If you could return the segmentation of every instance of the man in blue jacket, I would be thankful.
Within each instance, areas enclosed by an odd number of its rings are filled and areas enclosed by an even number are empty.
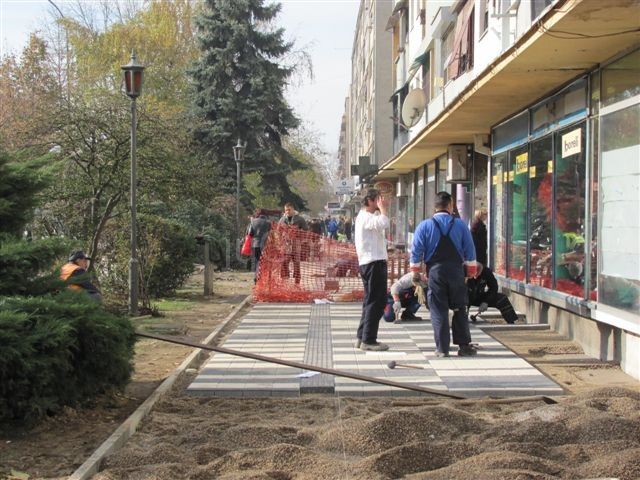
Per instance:
[[[468,297],[465,282],[464,261],[475,262],[475,249],[471,233],[462,220],[454,217],[451,194],[445,191],[436,193],[435,206],[435,213],[432,218],[422,221],[415,230],[411,254],[411,269],[418,272],[423,261],[428,267],[428,285],[429,291],[427,296],[436,346],[436,356],[449,357],[450,341],[448,310],[453,309],[452,327],[453,343],[459,345],[458,356],[474,356],[478,351],[471,344],[467,306]]]

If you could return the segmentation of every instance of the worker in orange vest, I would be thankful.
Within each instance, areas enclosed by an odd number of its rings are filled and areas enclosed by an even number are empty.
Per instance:
[[[85,291],[89,294],[91,298],[99,302],[102,302],[102,296],[98,288],[89,281],[87,270],[90,259],[83,251],[75,251],[70,256],[67,263],[61,267],[61,271],[60,278],[68,284],[68,288],[79,291]]]

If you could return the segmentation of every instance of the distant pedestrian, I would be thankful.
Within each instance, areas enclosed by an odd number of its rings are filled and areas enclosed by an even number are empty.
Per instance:
[[[389,220],[387,216],[388,200],[381,195],[377,189],[369,189],[362,201],[363,206],[356,218],[355,225],[355,245],[358,258],[359,270],[364,286],[364,298],[362,315],[358,329],[356,346],[364,350],[383,351],[389,349],[388,345],[377,341],[379,323],[384,311],[387,292],[387,252],[384,232],[389,226]]]
[[[471,231],[476,253],[476,260],[485,267],[487,266],[487,248],[488,244],[487,239],[487,229],[485,223],[487,219],[487,213],[486,209],[479,209],[474,212],[474,217],[471,224]]]
[[[344,232],[348,243],[352,241],[352,237],[353,223],[351,217],[347,217],[344,224]]]
[[[281,278],[289,278],[290,274],[289,267],[290,263],[293,263],[293,272],[295,283],[299,284],[301,280],[300,263],[303,252],[303,245],[304,241],[299,233],[294,230],[290,233],[285,246],[285,257],[281,269]],[[284,214],[278,223],[293,227],[301,231],[305,231],[309,229],[304,218],[296,212],[292,203],[286,203],[284,206]]]
[[[328,223],[327,228],[329,235],[329,237],[335,240],[337,240],[338,236],[339,226],[338,222],[333,218],[331,218]]]
[[[468,298],[465,282],[464,261],[475,261],[475,250],[471,234],[464,222],[452,215],[453,209],[451,194],[443,191],[436,194],[435,205],[436,211],[432,218],[422,221],[416,229],[413,241],[411,256],[411,266],[413,271],[419,271],[421,262],[426,263],[428,270],[428,300],[436,347],[436,356],[449,357],[450,339],[448,310],[453,309],[452,329],[453,333],[453,343],[459,346],[458,356],[473,356],[478,352],[471,344],[471,340],[467,310]]]
[[[85,255],[84,251],[75,251],[70,255],[66,264],[61,267],[61,271],[60,278],[67,283],[69,289],[86,292],[94,301],[102,302],[102,296],[99,290],[90,280],[87,270],[91,258]]]
[[[254,280],[254,284],[257,280],[259,271],[259,266],[262,253],[265,247],[268,236],[271,229],[271,224],[266,215],[263,209],[256,209],[254,218],[251,219],[249,231],[252,236],[253,265],[252,266],[255,273]]]

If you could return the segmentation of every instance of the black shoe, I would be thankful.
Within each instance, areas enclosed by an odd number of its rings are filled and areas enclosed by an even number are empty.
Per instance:
[[[360,348],[363,351],[385,351],[389,349],[388,345],[383,343],[377,342],[370,344],[369,344],[362,342]]]
[[[458,354],[460,356],[473,356],[477,355],[477,348],[472,345],[468,344],[466,345],[462,345],[459,347]]]
[[[406,320],[421,321],[423,317],[419,317],[412,313],[403,313],[401,316],[401,320]]]

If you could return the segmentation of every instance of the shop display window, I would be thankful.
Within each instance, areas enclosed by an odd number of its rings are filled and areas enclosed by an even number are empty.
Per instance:
[[[598,301],[636,315],[636,321],[640,322],[637,316],[640,312],[640,138],[640,102],[602,116],[600,120],[600,139],[601,143],[599,192],[600,196],[600,232],[598,244],[599,271],[598,280]]]
[[[424,175],[424,168],[420,167],[417,172],[417,180],[415,200],[415,225],[419,225],[425,218],[424,209],[425,182]]]
[[[435,196],[436,192],[435,186],[436,188],[436,161],[427,164],[426,192],[425,205],[425,218],[431,218],[434,212]]]
[[[497,155],[494,159],[492,169],[492,188],[491,200],[492,204],[491,213],[491,242],[492,248],[491,263],[495,272],[501,275],[506,275],[506,265],[505,261],[506,253],[506,225],[504,221],[505,205],[505,193],[504,188],[506,184],[504,177],[506,172],[508,181],[507,165],[508,157],[506,153]]]
[[[552,136],[549,135],[531,143],[529,155],[529,213],[528,217],[529,253],[529,283],[551,289],[553,284],[552,265],[552,225],[553,209],[552,205],[553,177],[553,159]]]
[[[562,292],[582,298],[584,294],[585,250],[585,201],[586,181],[585,174],[586,170],[585,151],[586,123],[582,122],[554,133],[555,153],[554,164],[555,196],[554,206],[555,218],[554,238],[555,246],[555,288]]]
[[[527,247],[527,211],[528,189],[528,145],[509,151],[509,164],[506,177],[505,188],[507,193],[508,245],[508,260],[507,277],[522,281],[526,281]]]

